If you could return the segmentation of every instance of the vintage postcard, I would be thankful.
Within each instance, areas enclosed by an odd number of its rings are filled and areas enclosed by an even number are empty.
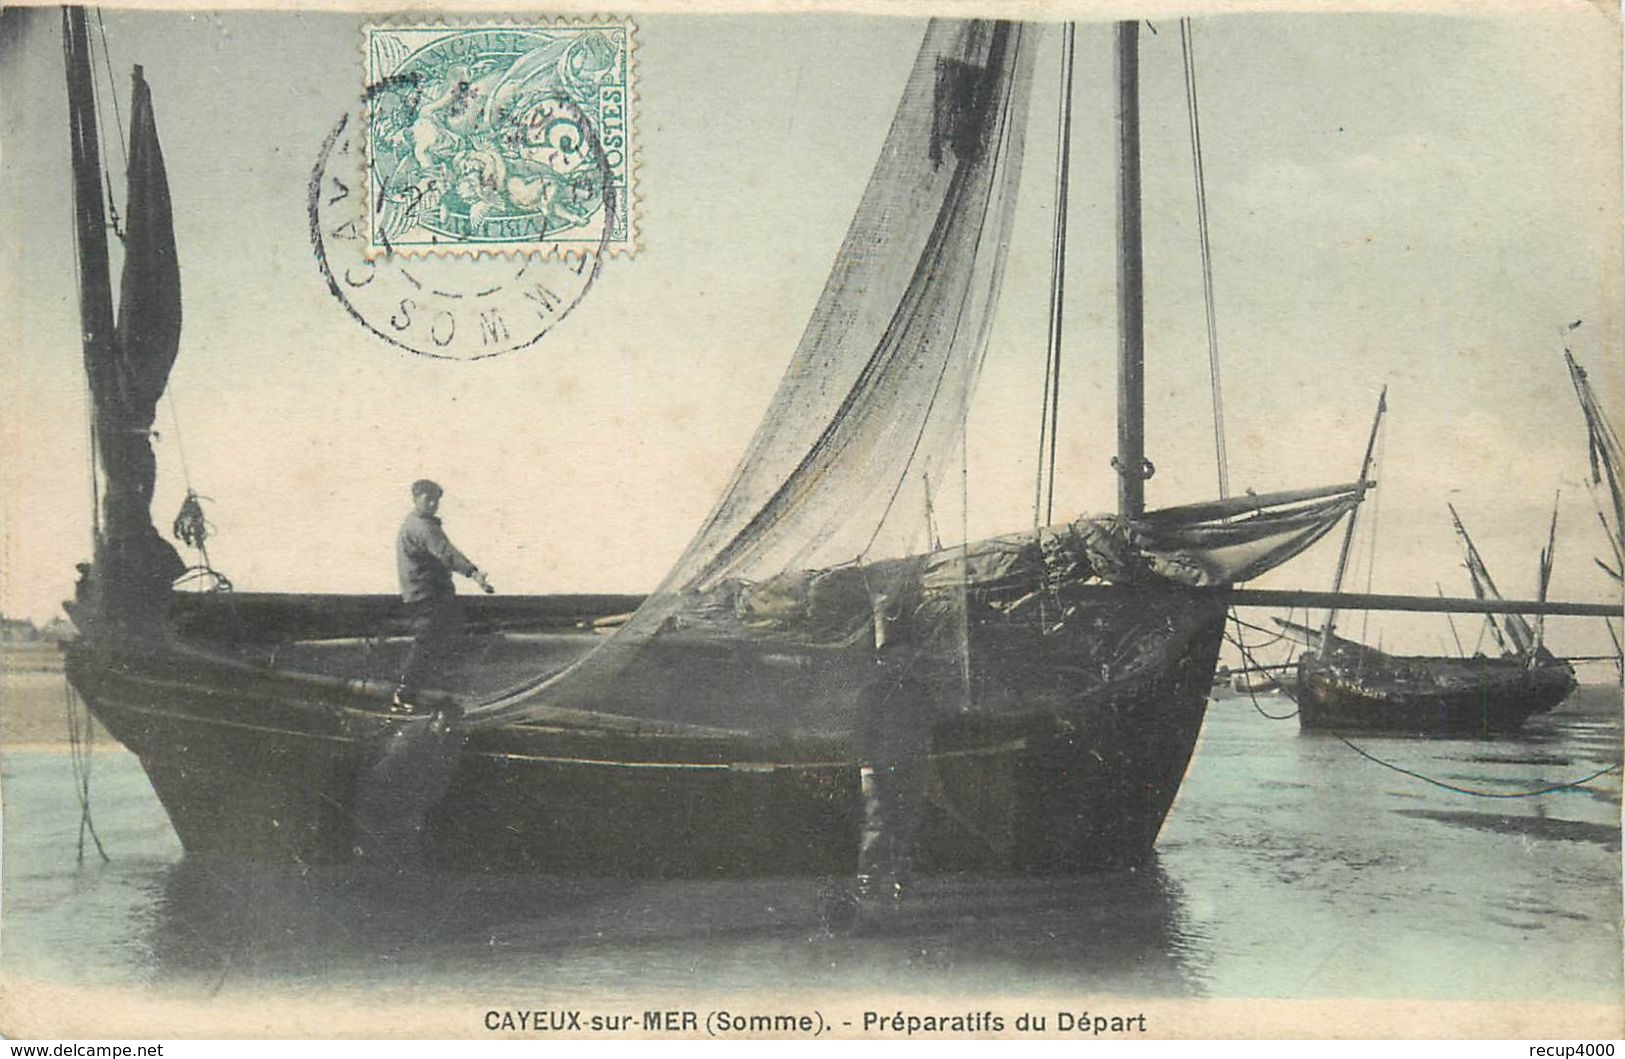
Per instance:
[[[1620,815],[1625,337],[1618,6],[1578,4],[1393,12],[918,4],[899,12],[767,9],[354,10],[19,7],[0,11],[0,560],[0,1034],[13,1038],[919,1039],[1486,1038],[1592,1043],[1623,1036]]]

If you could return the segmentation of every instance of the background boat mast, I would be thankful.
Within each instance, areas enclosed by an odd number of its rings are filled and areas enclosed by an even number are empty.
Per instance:
[[[1386,412],[1386,385],[1380,395],[1358,478],[1358,493],[1362,500],[1370,484],[1369,479],[1374,450],[1382,420]],[[1359,507],[1358,502],[1349,512],[1349,520],[1341,546],[1332,588],[1334,594],[1340,592],[1346,570],[1355,532]],[[1334,605],[1327,612],[1318,653],[1323,658],[1329,653],[1332,636],[1334,632],[1337,609]]]

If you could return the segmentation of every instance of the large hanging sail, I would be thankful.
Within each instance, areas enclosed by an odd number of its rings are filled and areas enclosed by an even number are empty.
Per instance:
[[[872,557],[897,556],[919,545],[919,506],[911,503],[904,516],[897,503],[902,485],[951,459],[984,355],[1014,214],[1030,81],[1030,29],[1014,23],[933,21],[928,28],[882,151],[807,329],[728,487],[662,584],[616,638],[552,690],[574,697],[625,662],[625,655],[665,623],[691,595],[731,583],[759,581],[786,570],[827,568]]]
[[[967,402],[985,351],[1015,204],[1030,80],[1029,29],[1011,23],[935,22],[929,29],[880,157],[811,320],[736,474],[667,580],[667,586],[710,587],[726,577],[752,578],[790,566],[817,567],[906,550],[907,540],[883,538],[900,484],[914,471],[943,466],[960,435]]]
[[[929,480],[962,457],[965,418],[986,350],[1015,207],[1030,84],[1032,28],[1010,23],[936,21],[929,28],[875,169],[806,331],[732,481],[662,585],[615,636],[573,668],[470,709],[475,724],[541,716],[555,705],[662,721],[790,730],[844,728],[867,661],[872,671],[875,623],[906,611],[940,702],[971,706],[1001,698],[990,671],[1021,671],[1023,652],[1060,643],[1053,637],[1078,610],[1065,589],[1090,579],[1217,588],[1260,573],[1317,541],[1359,498],[1357,485],[1245,500],[1223,509],[1178,509],[1136,521],[1092,518],[945,548],[933,545]],[[1100,687],[1181,662],[1154,645],[1170,639],[1167,617],[1131,608],[1075,655],[1105,660],[1089,668]]]

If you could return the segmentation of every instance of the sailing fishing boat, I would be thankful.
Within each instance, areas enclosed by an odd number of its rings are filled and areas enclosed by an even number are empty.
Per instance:
[[[1486,623],[1503,651],[1502,657],[1397,656],[1335,635],[1337,609],[1331,608],[1320,630],[1278,619],[1284,629],[1301,637],[1310,647],[1297,662],[1295,695],[1301,728],[1343,731],[1376,731],[1439,736],[1485,735],[1518,730],[1529,717],[1559,705],[1578,686],[1571,663],[1554,657],[1544,645],[1544,621],[1539,618],[1533,627],[1519,614],[1486,615]],[[1464,548],[1466,566],[1477,599],[1502,601],[1502,597],[1453,505],[1448,505],[1454,526]],[[1554,559],[1557,512],[1555,505],[1546,546],[1539,557],[1538,601],[1545,603]],[[1387,410],[1385,389],[1379,402],[1362,466],[1362,480],[1370,474],[1378,434]],[[1351,512],[1334,578],[1333,592],[1340,590],[1356,527],[1356,513]]]
[[[386,709],[401,656],[399,607],[388,597],[172,592],[178,559],[151,527],[151,409],[179,345],[179,277],[150,91],[136,70],[123,302],[117,330],[103,325],[112,315],[88,41],[82,10],[64,11],[85,345],[104,489],[95,561],[71,610],[85,634],[67,655],[69,679],[111,733],[137,754],[185,847],[312,863],[410,848],[434,862],[472,869],[674,875],[852,871],[863,814],[856,733],[877,668],[878,626],[900,620],[910,628],[909,685],[928,699],[930,799],[915,847],[914,868],[1060,872],[1134,863],[1149,853],[1191,758],[1214,672],[1232,583],[1254,577],[1308,548],[1359,502],[1365,483],[1144,510],[1136,24],[1115,30],[1120,84],[1120,513],[1040,524],[988,539],[919,549],[922,504],[929,532],[932,468],[953,467],[998,297],[1021,163],[1037,28],[1009,22],[937,21],[929,26],[881,155],[807,330],[732,481],[665,581],[648,597],[520,597],[470,601],[471,664],[432,716],[401,720]],[[1061,298],[1052,297],[1051,343],[1059,343]]]

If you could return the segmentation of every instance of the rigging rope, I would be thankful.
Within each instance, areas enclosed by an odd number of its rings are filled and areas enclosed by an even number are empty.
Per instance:
[[[1058,123],[1055,213],[1052,235],[1051,268],[1046,367],[1040,418],[1040,434],[1035,486],[1034,529],[1053,520],[1062,340],[1063,335],[1073,87],[1076,23],[1067,23],[1062,38],[1062,72]]]
[[[118,101],[117,84],[111,62],[102,10],[98,6],[96,10],[98,30],[101,41],[104,64],[109,80],[109,93],[112,98],[112,103],[119,132],[119,148],[126,169],[128,169],[128,157],[126,145],[127,140],[122,120],[122,112]]]
[[[98,31],[101,41],[103,64],[108,76],[108,94],[111,98],[119,135],[118,145],[125,172],[129,168],[127,142],[118,95],[116,78],[113,71],[101,8],[96,9]],[[115,200],[109,165],[103,164],[103,173],[108,197],[109,215],[112,230],[122,241],[124,234]],[[92,94],[96,101],[96,107],[99,117],[101,109],[101,98],[92,85]]]
[[[1214,438],[1220,497],[1230,497],[1226,435],[1223,408],[1212,260],[1205,181],[1205,166],[1201,140],[1192,30],[1189,18],[1183,18],[1180,25],[1189,128],[1191,143],[1198,230],[1206,315],[1206,330],[1209,356]]]
[[[193,493],[193,486],[189,471],[176,401],[174,395],[174,384],[171,380],[165,388],[165,396],[169,410],[185,485],[189,495]]]

